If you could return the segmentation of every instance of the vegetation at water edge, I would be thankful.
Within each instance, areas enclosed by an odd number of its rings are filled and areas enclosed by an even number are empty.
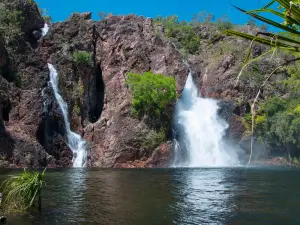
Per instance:
[[[44,177],[46,169],[42,172],[34,171],[29,171],[24,169],[23,173],[17,176],[11,177],[4,181],[1,187],[2,188],[2,192],[4,196],[4,200],[1,205],[2,209],[6,210],[10,212],[19,211],[23,211],[29,208],[36,206],[41,210],[42,199],[42,189],[45,184]]]

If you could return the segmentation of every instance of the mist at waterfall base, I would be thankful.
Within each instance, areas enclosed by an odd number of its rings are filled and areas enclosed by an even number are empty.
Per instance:
[[[73,167],[85,167],[86,165],[87,151],[86,152],[87,147],[87,143],[83,140],[81,136],[71,131],[69,118],[68,111],[68,106],[67,104],[59,93],[59,77],[57,72],[53,65],[52,65],[48,63],[48,67],[50,72],[50,79],[49,83],[53,91],[58,104],[61,110],[63,117],[64,120],[67,137],[67,142],[70,149],[72,150],[73,154]]]
[[[227,122],[218,115],[218,109],[219,109],[217,100],[205,98],[201,98],[198,90],[193,81],[191,73],[189,73],[187,81],[181,96],[176,106],[173,130],[175,139],[174,140],[174,152],[172,164],[173,167],[213,167],[236,166],[239,164],[237,155],[233,147],[228,145],[224,139],[226,131],[229,126]]]

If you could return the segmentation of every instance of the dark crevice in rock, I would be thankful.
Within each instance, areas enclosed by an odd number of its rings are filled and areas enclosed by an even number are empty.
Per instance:
[[[93,43],[92,41],[93,49],[93,58],[94,70],[93,77],[89,79],[88,92],[87,91],[88,111],[88,119],[91,123],[95,123],[100,117],[103,109],[104,103],[104,92],[105,87],[104,82],[102,76],[102,71],[100,63],[96,63],[97,46],[97,42],[99,35],[98,31],[97,33],[96,25],[94,23],[93,30]]]
[[[88,98],[89,104],[89,110],[88,114],[89,116],[89,120],[91,123],[95,123],[100,117],[103,109],[104,103],[105,87],[104,82],[102,76],[102,71],[100,65],[101,64],[97,64],[94,75],[93,79],[91,81],[89,88],[89,94]]]
[[[8,52],[5,46],[1,36],[0,37],[0,75],[8,81],[10,82],[14,80],[11,77],[10,59],[8,53]]]
[[[1,145],[0,152],[1,155],[6,157],[7,159],[11,159],[13,155],[13,153],[15,146],[15,142],[14,140],[8,132],[4,131],[5,132],[0,132],[0,141]],[[1,120],[0,123],[1,125]],[[1,127],[0,129],[1,131]]]
[[[4,121],[9,121],[9,113],[12,108],[11,103],[8,101],[6,101],[2,108],[2,117]]]
[[[5,131],[4,121],[9,121],[9,114],[12,108],[11,103],[9,99],[4,99],[6,100],[2,99],[1,93],[0,95],[0,134],[5,132]]]

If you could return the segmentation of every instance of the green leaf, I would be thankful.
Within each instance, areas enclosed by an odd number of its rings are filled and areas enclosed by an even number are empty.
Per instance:
[[[242,9],[238,7],[233,5],[233,7],[234,7],[240,11],[251,16],[252,17],[253,17],[261,21],[271,25],[280,29],[285,30],[292,33],[299,34],[300,34],[300,32],[297,31],[289,27],[290,26],[283,25],[277,22],[261,16],[255,13],[252,13]]]

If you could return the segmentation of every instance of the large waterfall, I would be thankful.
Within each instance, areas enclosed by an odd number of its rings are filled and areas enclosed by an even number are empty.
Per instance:
[[[221,119],[218,114],[218,102],[212,99],[202,98],[201,97],[190,73],[187,80],[185,87],[177,104],[176,109],[174,125],[175,141],[175,148],[173,164],[174,167],[209,167],[232,166],[237,164],[237,157],[233,149],[227,146],[223,139],[228,125],[225,120]]]
[[[68,111],[68,106],[67,104],[59,93],[59,89],[58,87],[59,83],[59,79],[58,74],[56,70],[53,65],[49,64],[48,63],[48,67],[50,71],[50,82],[49,82],[53,90],[56,99],[62,112],[65,124],[66,133],[67,133],[68,144],[73,153],[73,167],[85,167],[86,165],[86,152],[87,144],[81,137],[81,136],[71,131],[69,118]]]

